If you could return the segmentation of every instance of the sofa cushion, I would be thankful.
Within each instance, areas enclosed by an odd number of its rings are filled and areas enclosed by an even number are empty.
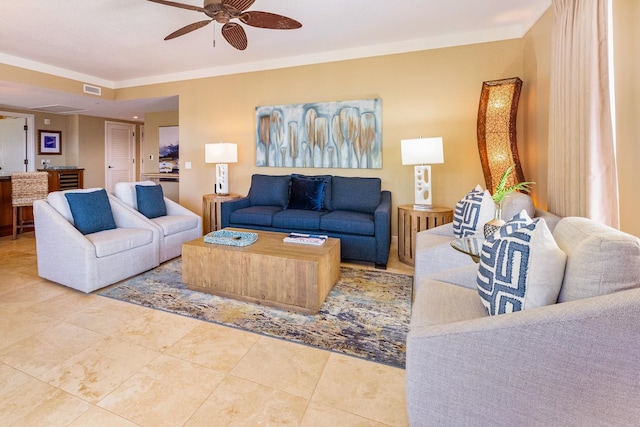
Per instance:
[[[490,315],[502,314],[556,303],[562,283],[567,256],[557,245],[545,222],[537,218],[531,224],[520,227],[512,233],[483,244],[477,278],[478,292],[487,311]]]
[[[364,212],[344,211],[335,210],[322,216],[320,220],[320,229],[324,231],[371,236],[375,235],[375,225],[373,215]]]
[[[135,185],[137,206],[139,212],[146,216],[147,218],[151,219],[167,215],[167,212],[162,186],[158,185],[149,186],[147,185]]]
[[[85,235],[105,230],[115,229],[116,226],[108,196],[105,189],[101,189],[96,191],[84,193],[65,193],[73,219],[74,225],[81,233]]]
[[[308,210],[292,209],[287,209],[273,215],[272,220],[272,226],[274,227],[293,230],[319,230],[321,218],[323,214],[322,212]]]
[[[521,227],[532,223],[532,220],[524,208],[522,211],[509,220],[495,232],[487,237],[486,240],[493,241],[498,238],[505,237]]]
[[[381,202],[381,180],[377,178],[345,177],[334,176],[332,180],[332,189],[331,210],[345,210],[369,213],[373,213]]]
[[[231,224],[241,224],[261,226],[272,226],[272,219],[273,215],[283,210],[283,208],[279,206],[252,206],[245,208],[239,209],[231,213],[229,220]]]
[[[324,191],[325,182],[324,179],[316,179],[292,175],[291,180],[290,196],[287,209],[296,209],[317,211],[321,211],[323,207]]]
[[[291,177],[302,177],[310,179],[319,180],[323,180],[325,183],[323,190],[322,208],[325,210],[332,210],[331,202],[332,194],[332,175],[312,175],[292,174]]]
[[[495,205],[491,196],[487,190],[484,190],[478,185],[461,199],[456,205],[454,210],[453,229],[455,237],[466,237],[474,234],[481,229],[484,224],[494,218],[495,212]]]
[[[128,228],[116,228],[118,229],[107,230],[93,233],[85,237],[94,245],[97,257],[99,258],[112,255],[152,243],[153,239],[153,233],[150,229]]]
[[[265,175],[253,174],[251,184],[248,196],[252,206],[278,206],[283,208],[287,207],[289,199],[290,175]]]
[[[152,220],[162,228],[164,236],[169,236],[198,227],[199,220],[198,217],[189,215],[167,215],[165,216],[157,217]]]
[[[567,217],[559,221],[554,230],[554,236],[558,244],[567,254],[568,258],[562,286],[558,301],[563,302],[604,295],[623,290],[640,287],[640,242],[639,238],[585,218]]]

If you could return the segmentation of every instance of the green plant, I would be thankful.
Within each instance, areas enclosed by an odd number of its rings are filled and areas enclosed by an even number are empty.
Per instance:
[[[531,188],[530,187],[536,182],[520,182],[507,187],[506,185],[509,177],[515,167],[515,164],[511,164],[503,173],[496,186],[496,188],[492,196],[493,199],[496,204],[501,205],[503,199],[507,196],[512,192],[517,190],[519,191],[530,192]]]

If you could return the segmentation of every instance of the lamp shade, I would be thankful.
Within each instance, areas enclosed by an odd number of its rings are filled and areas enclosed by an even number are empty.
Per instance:
[[[220,142],[220,143],[205,144],[205,163],[237,163],[237,144],[231,143]]]
[[[409,139],[401,140],[402,165],[417,165],[424,164],[428,165],[435,164],[440,164],[444,163],[443,144],[443,139],[440,137],[434,137],[428,138]]]

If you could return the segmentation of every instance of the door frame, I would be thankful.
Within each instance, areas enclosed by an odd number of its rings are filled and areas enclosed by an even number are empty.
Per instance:
[[[133,123],[109,120],[105,120],[104,130],[105,146],[105,155],[104,159],[105,163],[104,169],[105,173],[105,187],[108,191],[113,189],[109,187],[109,157],[111,140],[108,138],[109,134],[108,129],[110,125],[117,125],[131,127],[133,132],[130,136],[129,146],[130,153],[132,157],[132,161],[129,167],[130,175],[130,181],[135,181],[136,179],[137,156],[136,147],[136,137],[137,125]]]
[[[35,115],[15,112],[9,111],[0,111],[0,115],[5,116],[21,118],[25,118],[26,120],[28,129],[26,133],[26,143],[27,167],[27,172],[35,172],[37,165],[35,165]]]

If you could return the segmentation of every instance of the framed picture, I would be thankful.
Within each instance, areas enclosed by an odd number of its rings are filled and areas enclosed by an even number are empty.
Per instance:
[[[61,155],[61,131],[49,131],[39,130],[39,145],[38,154],[43,155]]]

